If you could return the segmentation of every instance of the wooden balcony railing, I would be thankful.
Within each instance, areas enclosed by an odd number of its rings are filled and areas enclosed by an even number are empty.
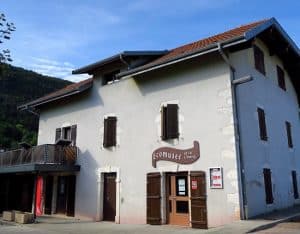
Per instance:
[[[19,149],[0,153],[0,167],[4,167],[11,166],[26,164],[48,164],[69,165],[73,165],[76,163],[77,155],[77,146],[64,146],[48,144],[44,144],[46,145],[41,145],[29,148],[30,149]]]

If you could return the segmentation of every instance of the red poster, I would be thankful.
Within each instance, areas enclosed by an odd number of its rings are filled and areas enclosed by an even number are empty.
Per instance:
[[[192,186],[192,190],[197,190],[197,186],[198,188],[197,184],[197,180],[192,180],[192,184],[191,182]]]
[[[36,214],[37,216],[41,216],[42,214],[42,201],[43,185],[43,178],[42,176],[38,176],[36,183]]]

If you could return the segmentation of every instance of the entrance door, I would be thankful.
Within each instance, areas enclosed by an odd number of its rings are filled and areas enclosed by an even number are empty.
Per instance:
[[[188,174],[186,173],[173,173],[175,174],[170,174],[167,176],[168,192],[167,200],[168,210],[168,223],[173,225],[188,226],[189,226],[189,208],[188,185]]]
[[[69,177],[68,175],[67,198],[67,216],[74,216],[75,212],[75,201],[76,183],[76,176],[74,175],[70,175]]]
[[[45,206],[44,213],[47,214],[51,214],[52,202],[53,183],[53,176],[47,176],[46,179],[46,183],[45,200]]]
[[[207,229],[207,216],[206,195],[206,185],[205,172],[199,171],[192,171],[190,175],[191,192],[190,197],[191,195],[191,223],[193,228],[198,228]]]
[[[115,221],[116,211],[116,173],[105,173],[104,176],[104,185],[103,204],[103,220],[108,221]]]
[[[56,212],[58,213],[65,214],[66,212],[66,200],[67,196],[66,185],[66,176],[59,176],[58,179],[57,196],[57,203]]]

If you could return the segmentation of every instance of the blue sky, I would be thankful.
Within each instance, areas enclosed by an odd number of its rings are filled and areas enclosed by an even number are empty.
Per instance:
[[[0,12],[5,13],[8,21],[15,23],[17,30],[13,35],[11,40],[2,44],[0,49],[7,48],[11,50],[13,64],[48,75],[76,81],[82,80],[86,76],[72,76],[71,71],[80,67],[108,57],[125,50],[153,50],[170,49],[214,34],[219,33],[240,25],[266,18],[275,17],[299,47],[300,43],[300,1],[292,0],[281,1],[259,0],[247,1],[241,0],[132,0],[51,0],[0,0]]]

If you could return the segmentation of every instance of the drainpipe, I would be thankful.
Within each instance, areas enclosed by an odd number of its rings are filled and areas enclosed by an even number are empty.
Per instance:
[[[247,204],[247,198],[245,182],[245,176],[244,165],[240,136],[239,120],[237,103],[236,86],[243,83],[248,82],[252,80],[252,77],[246,77],[239,79],[235,79],[235,70],[226,54],[224,52],[220,43],[218,43],[218,50],[220,54],[225,62],[230,68],[231,76],[230,74],[231,84],[232,99],[233,113],[235,133],[235,143],[237,155],[237,161],[239,182],[241,203],[240,207],[241,207],[240,215],[242,220],[247,219],[248,219]]]
[[[19,108],[17,109],[23,111],[24,110],[35,115],[39,117],[40,115],[38,112],[34,111],[34,108],[32,108],[26,105],[27,106],[23,109],[19,109]]]

